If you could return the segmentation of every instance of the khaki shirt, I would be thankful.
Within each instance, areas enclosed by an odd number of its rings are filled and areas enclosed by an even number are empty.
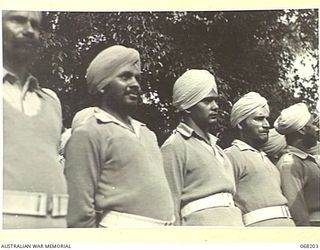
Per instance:
[[[273,206],[287,205],[287,201],[282,193],[281,188],[280,175],[275,165],[271,162],[263,151],[258,151],[246,143],[240,140],[235,140],[230,147],[225,150],[226,153],[232,163],[235,177],[236,187],[235,204],[241,209],[244,214],[252,211],[258,209]]]
[[[304,226],[309,225],[309,214],[316,211],[320,211],[320,165],[316,163],[314,156],[306,153],[293,146],[288,146],[284,155],[280,159],[277,165],[281,174],[282,188],[284,194],[288,200],[289,208],[296,225]]]

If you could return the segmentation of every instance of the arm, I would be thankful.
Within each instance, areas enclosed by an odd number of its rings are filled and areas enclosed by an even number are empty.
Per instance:
[[[309,220],[308,209],[305,202],[303,189],[304,187],[304,182],[303,167],[301,163],[300,165],[298,160],[294,160],[293,156],[289,155],[284,155],[280,160],[277,165],[280,172],[281,180],[281,185],[284,196],[288,199],[288,205],[293,219],[298,226],[305,226],[309,225]]]
[[[161,151],[163,156],[165,173],[167,178],[172,195],[174,204],[174,210],[175,222],[174,224],[178,226],[181,225],[180,211],[181,207],[181,196],[182,190],[184,186],[183,173],[183,164],[182,155],[179,151],[176,145],[170,143],[166,143],[161,147]],[[184,149],[180,149],[180,151]]]
[[[239,182],[241,178],[242,174],[243,171],[241,170],[239,160],[240,162],[240,155],[233,151],[229,148],[224,151],[226,155],[231,163],[233,171],[233,173],[235,181],[236,186]]]
[[[68,215],[67,216],[68,227],[96,227],[95,196],[99,171],[99,159],[98,148],[99,144],[97,138],[92,136],[92,133],[83,129],[79,129],[74,131],[66,147],[66,155],[65,172],[67,180],[69,197]]]

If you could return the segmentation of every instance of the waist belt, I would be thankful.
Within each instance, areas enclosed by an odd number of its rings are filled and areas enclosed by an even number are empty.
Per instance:
[[[234,203],[232,194],[228,193],[219,193],[210,196],[193,201],[184,206],[181,210],[181,217],[185,217],[190,214],[197,211],[209,208],[218,207],[229,207],[234,206]]]
[[[291,216],[289,210],[287,206],[271,206],[273,207],[268,207],[255,210],[250,212],[243,215],[243,219],[245,226],[247,226],[254,223],[270,219],[281,218],[291,218]]]
[[[110,211],[104,215],[100,223],[99,224],[100,227],[146,227],[167,226],[172,226],[174,221],[174,219],[170,221],[164,221],[151,218],[132,214],[125,213],[114,211]]]
[[[314,211],[316,212],[311,212],[309,216],[309,221],[312,222],[320,222],[320,211]]]
[[[24,215],[39,216],[45,216],[50,215],[53,217],[59,217],[67,215],[68,201],[68,194],[54,194],[49,196],[45,193],[27,192],[21,191],[3,190],[3,213],[6,214]]]

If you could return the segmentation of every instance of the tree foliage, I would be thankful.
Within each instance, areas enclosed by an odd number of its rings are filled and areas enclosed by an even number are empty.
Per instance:
[[[91,61],[100,51],[109,46],[119,44],[135,48],[140,52],[143,72],[140,83],[144,92],[144,102],[139,108],[136,117],[144,122],[157,133],[161,143],[177,124],[177,117],[171,105],[172,97],[172,87],[176,79],[186,70],[192,68],[204,68],[215,74],[221,96],[219,124],[212,130],[222,136],[227,132],[231,104],[241,96],[250,91],[257,91],[268,99],[271,109],[271,124],[282,109],[298,101],[306,101],[313,110],[319,97],[317,93],[318,87],[318,10],[308,10],[288,10],[225,12],[95,12],[47,12],[44,16],[44,31],[42,35],[43,45],[38,59],[33,65],[34,74],[40,79],[42,85],[54,89],[62,101],[65,127],[69,127],[74,114],[81,109],[95,104],[96,100],[88,95],[85,77],[87,67]],[[312,74],[306,78],[300,76],[294,68],[294,63],[298,55],[307,54],[316,60]],[[224,147],[227,143],[221,143]]]

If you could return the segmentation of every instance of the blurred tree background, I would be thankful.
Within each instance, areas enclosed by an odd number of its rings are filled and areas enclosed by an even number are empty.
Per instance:
[[[282,109],[296,102],[303,101],[307,103],[312,111],[316,113],[316,104],[319,98],[318,23],[318,10],[305,9],[303,10],[291,10],[203,12],[44,12],[42,39],[43,43],[38,60],[32,66],[33,72],[39,79],[42,85],[56,91],[62,103],[65,127],[69,127],[75,113],[83,108],[95,105],[95,98],[88,95],[85,76],[88,65],[99,52],[109,46],[120,44],[137,49],[141,55],[143,73],[140,82],[144,92],[143,101],[136,113],[135,117],[145,123],[157,133],[160,144],[166,139],[177,124],[177,117],[171,105],[172,97],[172,87],[176,79],[189,68],[205,68],[215,75],[220,93],[220,112],[219,123],[211,130],[220,137],[220,144],[224,147],[228,145],[230,107],[240,96],[250,91],[256,91],[268,99],[271,111],[270,120],[271,125]],[[301,74],[301,68],[312,68],[305,74]]]

